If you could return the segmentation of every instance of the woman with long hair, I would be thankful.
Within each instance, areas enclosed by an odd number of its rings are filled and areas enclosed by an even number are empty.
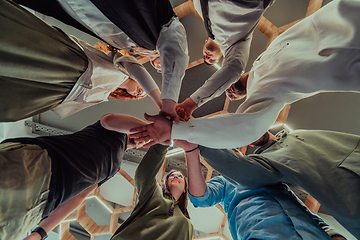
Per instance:
[[[184,176],[180,171],[173,170],[166,176],[163,186],[157,183],[156,175],[164,161],[167,150],[167,146],[156,145],[150,148],[140,163],[136,171],[134,180],[137,194],[137,202],[135,207],[128,219],[119,227],[111,239],[114,240],[126,239],[147,240],[190,240],[193,236],[193,229],[187,209],[187,194],[186,190],[187,184]]]
[[[150,75],[140,63],[133,57],[124,55],[117,51],[104,52],[91,46],[85,42],[72,36],[67,35],[59,29],[50,26],[34,15],[12,1],[0,0],[0,6],[0,53],[0,94],[1,98],[0,105],[0,122],[7,122],[20,120],[52,109],[59,117],[63,118],[92,105],[107,101],[108,96],[123,99],[138,99],[145,96],[144,90],[150,96],[159,108],[161,108],[160,92],[156,84]]]

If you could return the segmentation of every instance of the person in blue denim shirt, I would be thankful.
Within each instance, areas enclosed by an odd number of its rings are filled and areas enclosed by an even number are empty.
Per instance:
[[[262,188],[250,189],[245,187],[242,189],[238,184],[236,187],[223,177],[216,177],[205,183],[201,170],[201,165],[199,159],[199,150],[197,145],[178,140],[176,144],[184,149],[186,153],[188,176],[188,196],[195,207],[209,207],[220,203],[224,209],[227,216],[230,232],[234,240],[247,239],[310,239],[331,239],[335,240],[345,239],[319,217],[311,212],[294,194],[287,185],[280,183],[266,186]]]

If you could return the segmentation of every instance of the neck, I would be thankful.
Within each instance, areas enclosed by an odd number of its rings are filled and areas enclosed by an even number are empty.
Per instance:
[[[176,190],[172,190],[171,193],[177,202],[178,200],[181,196],[183,192],[183,191]]]

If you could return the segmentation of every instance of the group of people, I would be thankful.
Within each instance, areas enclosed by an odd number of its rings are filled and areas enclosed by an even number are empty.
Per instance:
[[[290,133],[280,132],[275,136],[267,131],[285,105],[321,92],[340,91],[360,91],[360,0],[334,0],[312,15],[299,22],[276,38],[256,60],[249,73],[243,73],[248,59],[253,32],[265,11],[275,0],[193,0],[195,9],[203,19],[208,36],[203,49],[204,62],[211,65],[223,59],[222,67],[194,93],[182,103],[177,103],[181,85],[189,60],[185,29],[175,14],[168,0],[134,0],[129,1],[107,0],[0,0],[0,97],[0,122],[20,120],[51,109],[60,117],[65,117],[112,97],[120,99],[138,99],[148,94],[159,108],[159,115],[146,117],[150,124],[131,116],[119,114],[107,114],[97,122],[71,135],[7,139],[0,144],[0,240],[19,239],[39,223],[26,240],[43,239],[63,219],[77,208],[92,191],[113,176],[119,170],[124,150],[134,147],[151,147],[139,165],[135,175],[137,204],[129,217],[118,229],[111,239],[193,239],[193,228],[187,208],[187,195],[195,206],[206,207],[221,203],[228,218],[229,228],[233,239],[346,239],[303,205],[286,184],[299,186],[314,197],[355,237],[360,238],[360,136],[330,131],[298,130]],[[194,119],[190,116],[196,108],[225,92],[231,100],[247,97],[234,114],[224,114],[208,118]],[[167,175],[162,186],[158,185],[155,177],[163,162],[171,139],[185,150],[188,182],[182,172],[174,170]],[[96,47],[45,23],[19,4],[52,17],[99,38],[102,42]],[[161,91],[145,68],[136,60],[135,55],[147,56],[155,68],[162,72],[163,82]],[[205,182],[201,170],[200,155],[222,175]],[[249,144],[260,146],[254,154],[243,156],[229,149]]]

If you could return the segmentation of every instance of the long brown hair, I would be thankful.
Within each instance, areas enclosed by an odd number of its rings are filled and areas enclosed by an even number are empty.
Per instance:
[[[187,191],[186,193],[187,186],[187,182],[185,177],[183,173],[180,171],[173,169],[167,174],[164,182],[162,186],[163,194],[171,195],[171,193],[169,189],[168,188],[167,182],[170,175],[175,172],[179,172],[184,176],[185,186],[185,192],[183,192],[178,200],[178,204],[180,209],[185,216],[186,217],[189,219],[190,219],[189,212],[188,214],[187,207]]]
[[[147,96],[146,95],[146,94],[138,96],[134,96],[128,93],[125,89],[118,87],[117,89],[110,93],[109,97],[115,98],[116,99],[120,99],[124,101],[132,100],[136,100],[141,99]]]
[[[117,89],[110,93],[109,97],[111,97],[117,99],[124,100],[122,101],[135,100],[141,99],[147,96],[146,95],[146,94],[137,97],[130,94],[125,89],[118,87]],[[123,55],[130,56],[130,55],[127,50],[122,50],[116,49],[109,45],[101,41],[98,41],[97,44],[94,45],[95,48],[105,52],[110,52],[114,53],[119,52]]]

